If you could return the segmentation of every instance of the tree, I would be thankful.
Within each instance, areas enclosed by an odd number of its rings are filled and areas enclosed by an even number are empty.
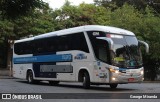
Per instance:
[[[140,26],[144,25],[143,24],[143,21],[142,20],[143,14],[142,14],[136,9],[132,6],[130,6],[127,4],[123,5],[124,6],[117,8],[119,9],[114,10],[114,12],[112,12],[111,17],[111,25],[114,26],[130,30],[131,31],[135,31],[133,32],[139,35],[140,35],[140,33],[137,27]]]
[[[11,36],[13,32],[13,25],[14,27],[13,23],[12,23],[7,20],[0,20],[0,43],[4,42],[2,41],[5,40],[6,35],[7,36]]]
[[[7,36],[11,36],[13,31],[13,27],[14,25],[10,22],[7,20],[2,20],[4,21],[0,20],[0,65],[1,67],[5,67],[6,65],[6,59],[7,59],[5,55],[7,54],[6,48],[7,50],[7,45],[4,45],[4,42],[8,43],[7,39],[6,38]]]
[[[137,9],[142,11],[145,10],[146,7],[148,6],[152,7],[155,11],[154,13],[160,13],[160,0],[94,0],[95,4],[101,5],[105,7],[109,7],[109,6],[115,9],[116,7],[112,5],[115,4],[119,7],[121,7],[126,3],[127,3],[133,6]]]
[[[148,54],[143,53],[143,58],[145,73],[145,78],[149,79],[150,80],[155,80],[155,79],[157,75],[160,71],[160,51],[159,53],[160,45],[160,40],[159,42],[160,36],[160,19],[159,15],[154,16],[154,11],[152,8],[148,7],[147,6],[144,12],[146,13],[142,13],[136,9],[134,7],[127,4],[126,4],[122,6],[123,7],[117,9],[113,12],[112,13],[111,25],[118,27],[127,29],[134,32],[138,38],[145,41],[149,44],[150,48],[150,53]]]
[[[0,24],[0,42],[2,49],[0,51],[0,65],[1,67],[5,67],[6,65],[6,60],[8,64],[9,62],[10,64],[11,55],[12,52],[10,48],[11,48],[9,41],[19,39],[23,37],[26,37],[30,35],[36,35],[41,34],[52,31],[54,30],[54,26],[52,16],[52,11],[49,7],[48,4],[42,4],[44,5],[42,9],[38,8],[28,11],[28,15],[19,16],[18,18],[6,19],[2,17],[0,19],[1,19]],[[7,56],[8,54],[8,58]]]
[[[0,0],[0,6],[1,16],[2,14],[4,18],[5,17],[13,19],[19,17],[17,16],[25,15],[31,10],[32,10],[36,8],[42,8],[42,7],[44,3],[42,0]]]
[[[145,55],[143,56],[144,58],[144,65],[146,70],[145,70],[146,72],[145,77],[150,80],[155,80],[157,76],[157,74],[160,74],[160,51],[159,53],[160,45],[160,31],[159,33],[160,29],[160,23],[159,25],[160,19],[160,15],[156,15],[156,17],[153,12],[154,12],[152,8],[147,7],[145,11],[146,13],[143,18],[144,18],[143,22],[144,22],[143,32],[146,34],[142,36],[149,44],[150,46],[150,51],[149,55]]]
[[[94,4],[99,6],[103,6],[103,7],[111,9],[113,11],[118,8],[118,7],[115,2],[112,2],[112,0],[94,0]]]
[[[2,48],[1,47],[0,54],[1,52],[0,57],[0,65],[1,67],[5,67],[6,65],[6,59],[8,64],[9,62],[10,64],[11,54],[12,53],[10,47],[11,46],[9,42],[14,39],[15,35],[16,36],[14,33],[14,28],[15,26],[13,21],[18,18],[22,16],[23,15],[27,15],[30,11],[35,9],[37,8],[41,8],[45,3],[40,0],[0,0],[0,32],[1,30],[0,35],[0,44]],[[8,58],[7,56],[8,54]]]
[[[27,37],[31,35],[34,36],[40,34],[47,33],[45,32],[50,32],[54,30],[54,26],[52,16],[52,12],[48,5],[47,5],[42,9],[36,9],[29,13],[31,14],[28,16],[22,16],[15,21],[14,22],[14,34],[16,35],[16,39],[21,39],[19,38]]]
[[[96,6],[92,4],[87,4],[83,3],[78,6],[66,5],[65,5],[60,9],[54,11],[53,15],[55,20],[56,28],[55,28],[56,30],[68,28],[73,27],[85,25],[94,24],[106,25],[110,23],[109,21],[110,17],[110,13],[111,13],[110,9],[107,9],[101,6]]]

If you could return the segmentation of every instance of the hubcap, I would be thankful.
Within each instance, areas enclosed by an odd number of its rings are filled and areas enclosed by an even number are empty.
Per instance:
[[[83,82],[84,84],[86,79],[84,75],[83,80]]]
[[[28,79],[30,83],[31,81],[30,75],[29,74],[29,78]]]
[[[29,84],[32,80],[32,77],[30,73],[28,78]]]

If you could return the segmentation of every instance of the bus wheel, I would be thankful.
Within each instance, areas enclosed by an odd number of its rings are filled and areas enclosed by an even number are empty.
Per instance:
[[[59,81],[49,81],[49,82],[50,85],[54,85],[55,86],[59,84]]]
[[[40,82],[37,80],[37,81],[33,79],[33,72],[31,70],[27,72],[27,79],[28,83],[33,84]]]
[[[84,72],[83,77],[83,87],[86,89],[90,88],[90,78],[88,73],[86,72]]]
[[[110,88],[113,89],[117,88],[118,84],[110,84]]]

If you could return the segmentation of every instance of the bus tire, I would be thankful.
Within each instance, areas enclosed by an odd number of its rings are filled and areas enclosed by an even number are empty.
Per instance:
[[[59,84],[59,81],[49,81],[49,84],[55,86]]]
[[[33,75],[33,73],[30,69],[27,73],[27,80],[29,84],[36,84],[40,81],[37,80],[34,80]]]
[[[110,88],[113,89],[117,88],[118,84],[110,84]]]
[[[90,78],[88,72],[84,72],[83,77],[83,88],[87,89],[90,88]]]

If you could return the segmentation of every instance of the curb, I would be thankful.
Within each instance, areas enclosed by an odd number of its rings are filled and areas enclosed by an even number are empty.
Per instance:
[[[7,76],[0,76],[0,79],[15,79],[13,77]]]
[[[10,74],[10,70],[4,69],[0,69],[0,76],[9,76]]]
[[[0,79],[16,79],[14,77],[8,76],[0,76]]]
[[[156,81],[144,81],[141,83],[160,83],[160,81],[158,80]]]

